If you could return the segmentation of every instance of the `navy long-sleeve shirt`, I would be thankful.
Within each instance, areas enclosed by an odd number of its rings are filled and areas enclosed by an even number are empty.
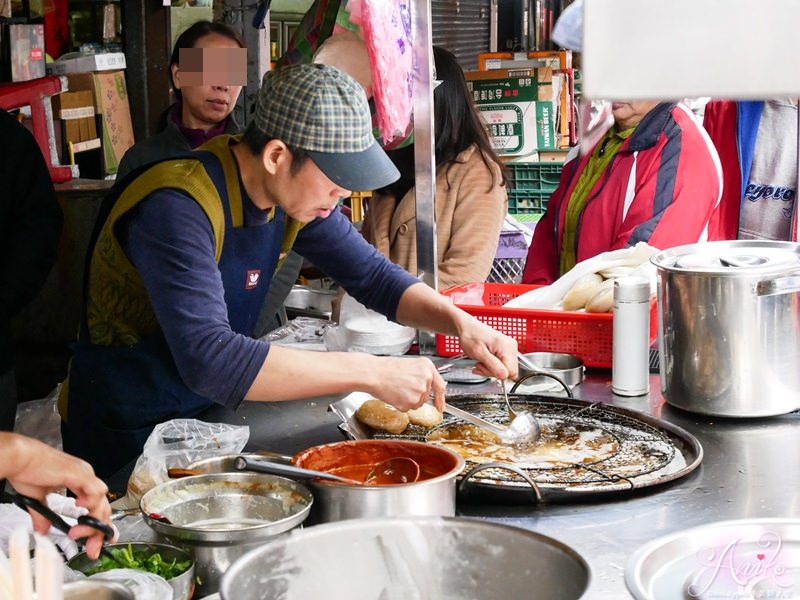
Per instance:
[[[251,386],[269,352],[269,344],[232,331],[229,325],[222,281],[215,258],[215,240],[210,222],[198,204],[184,193],[174,190],[160,190],[143,201],[118,225],[118,235],[125,252],[140,274],[160,325],[182,378],[190,390],[235,409]],[[418,280],[385,258],[362,238],[343,214],[336,210],[326,218],[315,220],[301,229],[293,249],[310,260],[341,285],[360,302],[394,320],[401,294]],[[253,205],[242,189],[245,227],[254,227],[265,223],[268,215]]]

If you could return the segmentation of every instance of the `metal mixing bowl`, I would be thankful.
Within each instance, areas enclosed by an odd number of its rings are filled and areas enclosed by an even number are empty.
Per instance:
[[[294,527],[307,518],[313,501],[311,493],[305,486],[286,478],[256,473],[223,473],[192,476],[162,483],[146,493],[139,502],[146,524],[170,542],[191,551],[195,557],[199,592],[201,596],[212,594],[217,590],[219,579],[235,560],[254,547],[277,535]],[[154,515],[165,517],[169,522],[158,520]]]
[[[105,547],[110,550],[126,548],[129,544],[134,552],[147,552],[153,554],[158,553],[166,561],[176,560],[180,562],[188,560],[192,561],[190,568],[183,573],[167,581],[173,589],[173,600],[188,600],[192,597],[195,586],[195,566],[193,556],[188,552],[174,546],[165,544],[137,542],[109,544]],[[99,564],[99,560],[91,560],[85,552],[81,552],[68,561],[67,566],[71,569],[85,573]]]
[[[261,452],[257,453],[247,453],[229,454],[202,459],[189,464],[187,468],[200,473],[236,473],[240,471],[235,468],[235,462],[237,458],[242,457],[263,461],[274,461],[283,462],[287,464],[291,463],[292,457],[269,452]]]

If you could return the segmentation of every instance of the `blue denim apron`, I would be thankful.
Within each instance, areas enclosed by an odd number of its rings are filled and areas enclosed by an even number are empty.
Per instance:
[[[212,400],[194,393],[183,383],[162,332],[149,336],[132,346],[105,346],[90,343],[84,312],[78,341],[75,345],[69,375],[67,422],[62,422],[64,450],[90,462],[100,477],[108,477],[140,454],[147,438],[157,424],[175,418],[195,418],[215,404]],[[225,236],[219,264],[230,325],[233,331],[248,336],[252,334],[278,261],[284,230],[285,214],[279,208],[271,222],[256,227],[234,227],[222,166],[211,152],[197,152],[194,156],[202,161],[222,200],[225,218]],[[91,260],[91,249],[86,260]]]

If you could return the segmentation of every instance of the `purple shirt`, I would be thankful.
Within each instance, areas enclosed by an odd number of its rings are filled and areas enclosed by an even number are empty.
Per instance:
[[[180,101],[175,110],[171,111],[171,117],[173,121],[189,143],[192,149],[199,147],[207,141],[219,135],[225,133],[229,117],[227,117],[217,125],[207,131],[200,129],[194,129],[186,127],[182,121],[182,104]]]

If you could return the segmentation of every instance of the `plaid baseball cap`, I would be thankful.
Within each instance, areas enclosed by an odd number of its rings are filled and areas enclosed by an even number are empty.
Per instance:
[[[364,91],[354,79],[336,68],[318,64],[300,64],[283,67],[265,74],[258,95],[254,118],[255,126],[266,135],[308,152],[311,159],[327,177],[340,186],[351,191],[369,191],[385,186],[397,180],[400,174],[373,136],[370,111]]]

